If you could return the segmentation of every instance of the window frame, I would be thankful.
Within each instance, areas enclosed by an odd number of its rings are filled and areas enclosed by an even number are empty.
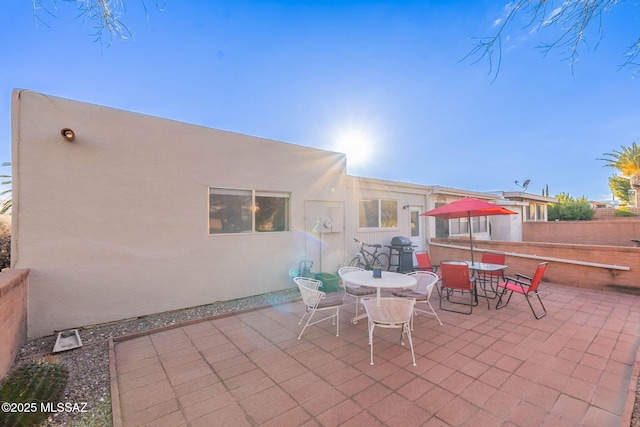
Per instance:
[[[291,232],[291,192],[249,189],[245,189],[208,186],[208,235],[212,236],[223,235],[244,235],[251,234],[282,233]],[[212,232],[213,227],[212,222],[216,220],[220,221],[220,218],[212,218],[212,195],[217,195],[227,196],[250,197],[250,203],[239,202],[241,214],[240,224],[244,227],[238,231],[229,230],[217,232]],[[269,230],[263,229],[259,229],[259,222],[256,217],[256,213],[259,208],[257,198],[277,198],[285,200],[284,210],[283,229]],[[245,209],[250,217],[249,221],[241,219],[245,213]]]
[[[400,217],[399,212],[399,200],[395,199],[373,198],[362,198],[358,200],[358,230],[393,230],[399,228],[399,221]],[[363,226],[361,222],[363,219],[367,220],[371,217],[365,212],[363,217],[363,203],[367,202],[374,202],[377,204],[376,208],[376,225],[369,225],[368,223]],[[395,225],[388,227],[383,226],[384,221],[383,210],[383,204],[391,202],[395,204],[395,210],[394,214]]]
[[[453,219],[449,219],[449,236],[461,236],[469,234],[469,227],[471,227],[472,235],[479,234],[484,234],[488,232],[489,228],[489,221],[488,216],[478,216],[476,217],[471,217],[471,221],[466,217],[457,218]],[[460,231],[464,222],[464,231]],[[477,228],[473,226],[477,223],[478,227]],[[457,229],[457,233],[452,232]],[[481,220],[484,218],[484,221]]]

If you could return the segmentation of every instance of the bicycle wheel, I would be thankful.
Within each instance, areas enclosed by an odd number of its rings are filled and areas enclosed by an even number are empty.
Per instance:
[[[365,268],[364,262],[363,264],[359,255],[357,255],[353,257],[347,265],[351,267]]]
[[[375,266],[380,266],[384,272],[385,271],[388,270],[389,266],[389,255],[385,253],[379,253],[375,258],[373,262],[374,267]]]

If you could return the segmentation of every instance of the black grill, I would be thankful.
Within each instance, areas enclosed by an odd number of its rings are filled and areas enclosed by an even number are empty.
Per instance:
[[[390,250],[390,266],[389,270],[392,270],[392,265],[397,267],[396,271],[402,273],[414,270],[413,269],[413,248],[411,240],[409,238],[402,236],[397,236],[392,238],[391,245],[388,246]]]
[[[413,248],[411,240],[409,238],[401,236],[392,237],[390,249],[391,248],[400,252],[413,252]]]
[[[411,241],[409,238],[402,236],[397,236],[392,238],[391,243],[392,246],[411,246]]]

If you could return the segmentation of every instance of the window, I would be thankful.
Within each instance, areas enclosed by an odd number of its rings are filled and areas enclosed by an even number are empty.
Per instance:
[[[398,202],[395,200],[379,200],[360,200],[359,205],[359,228],[398,228]]]
[[[546,205],[543,203],[535,203],[531,202],[529,205],[525,206],[525,221],[546,221],[546,214],[545,216],[546,208],[545,210]]]
[[[488,219],[485,215],[481,217],[473,217],[472,220],[472,227],[473,233],[486,233],[488,230],[487,222],[488,224]]]
[[[289,207],[290,194],[286,193],[279,193],[259,192],[252,190],[245,190],[209,188],[209,233],[214,234],[289,231],[290,212]]]
[[[469,233],[468,222],[468,218],[460,218],[456,219],[450,220],[450,234],[454,235],[461,234],[467,234]]]
[[[452,235],[465,234],[469,234],[469,223],[468,218],[460,218],[456,219],[449,220],[450,234]],[[480,217],[471,217],[472,229],[472,233],[486,233],[488,229],[488,219],[485,215]]]
[[[255,231],[261,232],[289,231],[289,194],[266,193],[258,192],[255,197]]]
[[[531,203],[525,207],[525,212],[526,220],[533,221],[535,220],[535,204]]]
[[[412,210],[410,214],[411,220],[411,237],[419,237],[420,235],[420,221],[419,212],[416,210]]]

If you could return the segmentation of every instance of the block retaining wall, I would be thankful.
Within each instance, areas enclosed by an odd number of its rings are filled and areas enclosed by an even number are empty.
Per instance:
[[[537,265],[547,258],[553,258],[630,267],[630,271],[624,271],[592,266],[579,265],[550,260],[544,280],[555,283],[593,289],[606,289],[612,287],[630,288],[634,291],[640,291],[640,247],[632,247],[525,242],[487,241],[474,240],[475,260],[480,261],[482,250],[498,251],[507,253],[506,263],[509,267],[506,275],[514,275],[518,273],[532,275]],[[470,260],[470,254],[468,249],[458,249],[431,245],[429,249],[433,263],[438,263],[442,260]],[[469,247],[469,239],[431,239],[431,242],[451,245]],[[515,254],[532,255],[543,259],[534,259],[512,255]]]
[[[589,221],[561,221],[539,222],[524,222],[522,241],[527,242],[538,242],[553,243],[599,245],[632,247],[635,243],[630,239],[640,239],[640,218],[619,218],[601,219]]]
[[[13,363],[18,352],[27,340],[28,283],[29,273],[29,269],[22,269],[18,270],[4,270],[0,275],[0,378],[4,377],[7,372]]]

